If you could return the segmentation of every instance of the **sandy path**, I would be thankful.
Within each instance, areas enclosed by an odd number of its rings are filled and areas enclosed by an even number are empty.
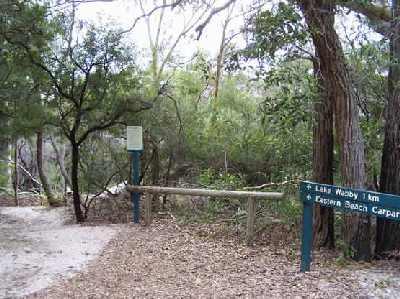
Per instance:
[[[47,287],[60,278],[69,278],[99,254],[105,245],[118,231],[118,227],[85,227],[78,225],[64,225],[66,214],[64,208],[50,209],[39,207],[0,207],[0,298],[13,298],[23,296]]]

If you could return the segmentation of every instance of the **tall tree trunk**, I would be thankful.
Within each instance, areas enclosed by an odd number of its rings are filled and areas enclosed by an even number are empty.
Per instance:
[[[168,187],[169,185],[171,171],[173,160],[174,154],[172,149],[169,154],[168,160],[167,171],[166,169],[165,180],[165,186]],[[167,194],[164,194],[162,198],[162,209],[164,210],[166,205],[167,199]]]
[[[216,102],[219,94],[220,83],[221,75],[222,77],[223,65],[224,61],[225,47],[227,46],[226,37],[226,33],[228,25],[230,21],[230,20],[229,16],[225,21],[223,27],[221,41],[217,58],[216,67],[215,83],[214,94],[213,92],[214,98],[214,102]],[[215,105],[214,103],[213,107],[216,108]]]
[[[321,74],[326,82],[326,86],[329,97],[334,101],[335,125],[337,141],[340,147],[340,162],[341,178],[345,186],[361,188],[365,186],[364,144],[359,123],[359,115],[350,77],[339,38],[334,28],[335,10],[335,0],[300,0],[299,2],[309,28],[320,63]],[[354,260],[371,260],[370,231],[371,225],[369,216],[352,213],[344,215],[344,237],[347,247],[347,251]]]
[[[9,163],[11,159],[9,159],[10,152],[9,150],[10,142],[8,134],[4,131],[8,126],[8,121],[5,112],[9,103],[2,101],[0,104],[0,188],[4,189],[8,189],[11,185],[10,184],[11,179],[10,172]]]
[[[9,141],[7,137],[8,136],[3,135],[1,136],[0,137],[0,187],[3,189],[7,189],[10,187],[9,183],[10,179],[9,172]],[[0,120],[0,125],[2,125],[4,120]]]
[[[152,173],[152,183],[155,187],[159,185],[160,171],[160,164],[159,147],[158,149],[159,144],[155,142],[154,141],[153,146]],[[153,201],[153,210],[157,212],[158,210],[159,212],[160,206],[159,195],[154,193],[152,203]]]
[[[62,176],[63,176],[65,183],[65,185],[71,188],[72,188],[71,179],[70,181],[70,176],[66,170],[65,165],[64,158],[65,160],[65,144],[61,144],[60,150],[57,146],[57,145],[53,139],[54,138],[50,138],[51,143],[56,156],[57,162]]]
[[[79,152],[79,145],[75,142],[71,142],[72,150],[72,159],[71,176],[71,180],[73,195],[73,203],[76,220],[79,223],[84,222],[84,216],[82,212],[81,203],[80,193],[79,188],[79,179],[78,175],[79,167],[79,161],[80,157]]]
[[[399,19],[400,15],[400,4],[398,0],[393,0],[392,5],[392,13],[393,17],[390,44],[390,55],[391,61],[388,78],[388,96],[385,113],[386,115],[384,145],[383,149],[380,180],[380,191],[385,193],[400,194],[400,101],[400,23]],[[377,220],[376,244],[375,253],[379,255],[386,251],[400,248],[400,223],[379,218]]]
[[[18,188],[19,184],[19,180],[18,161],[18,138],[15,138],[14,143],[14,197],[15,205],[18,206],[19,206]]]
[[[313,180],[318,183],[333,184],[333,147],[334,143],[333,130],[333,99],[329,98],[329,94],[327,93],[323,78],[320,72],[319,63],[314,61],[314,73],[319,83],[319,91],[320,99],[314,105],[313,145]],[[335,246],[334,227],[334,209],[321,206],[316,203],[314,214],[314,244],[319,247],[326,247],[332,250]]]
[[[56,205],[57,203],[49,185],[48,180],[43,168],[43,130],[41,127],[37,133],[37,152],[36,150],[37,165],[39,176],[43,189],[48,201],[49,205],[52,206]]]

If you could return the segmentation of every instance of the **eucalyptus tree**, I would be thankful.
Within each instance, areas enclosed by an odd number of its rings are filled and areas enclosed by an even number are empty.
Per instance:
[[[390,7],[390,1],[385,1],[362,3],[357,2],[353,4],[347,3],[346,5],[355,11],[364,15],[370,23],[371,27],[388,39],[390,43],[390,47],[389,51],[390,59],[388,78],[387,85],[388,90],[385,113],[385,131],[379,187],[380,191],[395,194],[400,194],[400,151],[398,150],[400,142],[400,130],[399,132],[400,121],[398,116],[400,111],[400,66],[399,62],[400,58],[400,31],[399,27],[400,23],[400,2],[395,0],[391,2],[391,10]],[[400,248],[400,242],[399,223],[389,220],[377,219],[376,246],[376,254],[381,255],[384,251]]]
[[[280,90],[276,98],[270,96],[264,101],[263,110],[264,118],[268,119],[282,117],[280,124],[283,128],[288,128],[288,124],[301,112],[301,119],[304,119],[306,115],[313,116],[313,140],[312,157],[313,181],[329,184],[333,184],[333,106],[324,87],[324,78],[321,74],[319,58],[313,53],[310,34],[303,21],[303,16],[297,7],[293,4],[280,2],[270,8],[255,12],[254,16],[250,19],[246,30],[250,38],[246,48],[233,57],[233,63],[236,64],[241,56],[246,59],[255,59],[259,61],[258,72],[265,82],[268,89],[277,84]],[[315,205],[314,221],[315,227],[314,243],[320,247],[334,248],[334,214],[331,208]],[[310,112],[309,105],[313,105],[313,113]],[[295,66],[289,68],[290,63]],[[279,111],[285,112],[283,116]],[[310,70],[313,75],[309,76]],[[290,146],[286,149],[290,151]]]
[[[340,41],[334,27],[336,8],[336,2],[327,0],[295,1],[302,13],[302,19],[299,23],[304,22],[308,33],[314,45],[316,62],[315,67],[321,87],[321,93],[322,105],[317,104],[316,109],[318,117],[318,123],[314,130],[315,134],[314,141],[321,142],[315,144],[314,165],[315,174],[319,173],[317,179],[332,180],[333,139],[332,128],[332,111],[334,116],[337,141],[339,149],[341,181],[344,185],[363,188],[366,180],[363,137],[360,127],[358,107],[352,86],[352,82]],[[355,215],[345,216],[345,242],[353,258],[366,260],[370,259],[370,217]],[[293,21],[289,14],[283,23],[285,26],[277,28],[288,29],[281,32],[275,44],[279,42],[286,44],[293,43],[290,39],[297,27],[290,26]],[[332,226],[332,214],[327,220],[327,225]],[[326,136],[328,141],[320,139]],[[333,236],[332,230],[328,235]],[[318,162],[317,159],[324,159]],[[319,167],[323,163],[323,168]]]
[[[319,60],[321,74],[324,79],[324,87],[333,106],[337,141],[340,147],[340,170],[342,182],[346,186],[361,188],[365,187],[366,180],[363,136],[360,128],[359,113],[350,75],[339,37],[334,27],[336,5],[335,1],[327,0],[299,0],[298,3],[302,11],[314,44],[316,53]],[[370,216],[353,214],[345,215],[345,234],[344,238],[351,256],[357,260],[369,260],[371,256],[371,235],[370,231],[371,225]]]
[[[336,1],[337,4],[347,8],[360,15],[364,16],[369,25],[378,33],[382,35],[384,39],[388,40],[390,44],[389,49],[390,65],[387,80],[387,95],[385,113],[384,138],[384,142],[381,160],[381,167],[379,183],[379,191],[386,193],[400,194],[400,152],[397,147],[400,143],[400,133],[399,129],[400,123],[399,115],[400,103],[399,85],[400,81],[400,68],[399,64],[400,54],[399,28],[400,6],[398,1],[391,1],[382,0],[378,1]],[[379,255],[386,251],[400,248],[400,227],[398,223],[390,220],[381,219],[377,219],[376,241],[375,254]]]
[[[258,16],[259,21],[255,28],[261,33],[256,36],[255,42],[256,56],[267,57],[273,56],[277,49],[285,49],[285,56],[302,56],[306,53],[310,54],[299,41],[298,37],[303,37],[299,40],[312,40],[315,54],[307,55],[313,63],[315,76],[319,83],[319,99],[315,103],[314,148],[314,180],[329,183],[333,183],[333,128],[336,132],[337,144],[339,145],[340,175],[341,184],[360,188],[365,187],[366,179],[364,151],[364,143],[360,126],[360,115],[352,79],[338,35],[335,30],[334,23],[338,4],[366,8],[362,4],[355,1],[336,1],[322,0],[320,1],[294,1],[287,4],[279,3],[279,14],[275,16],[269,11],[263,12]],[[354,259],[370,259],[370,219],[366,216],[355,215],[345,216],[345,239],[348,251]],[[332,248],[333,242],[333,212],[319,210],[320,217],[324,213],[322,227],[317,217],[317,231],[321,230],[322,242]],[[301,13],[295,11],[300,8]],[[297,35],[296,40],[292,38]]]
[[[399,117],[400,109],[400,40],[400,2],[396,0],[392,0],[392,18],[390,36],[390,57],[391,61],[389,70],[388,81],[388,94],[385,119],[385,130],[384,145],[382,155],[382,160],[380,182],[380,191],[389,193],[400,194],[400,121]],[[378,219],[376,237],[376,253],[380,254],[385,251],[400,248],[400,225],[394,221]]]

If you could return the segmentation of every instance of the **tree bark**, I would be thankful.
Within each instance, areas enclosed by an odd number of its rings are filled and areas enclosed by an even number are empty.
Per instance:
[[[219,94],[220,82],[221,77],[222,75],[224,58],[225,50],[226,44],[227,46],[226,39],[226,33],[228,25],[230,21],[230,20],[229,16],[225,21],[223,27],[221,41],[217,58],[216,67],[215,83],[214,94],[214,102],[216,102]]]
[[[160,171],[160,160],[158,144],[154,142],[153,144],[153,148],[152,173],[152,183],[155,187],[159,185]],[[156,213],[157,212],[159,211],[160,207],[159,195],[154,193],[152,203],[153,201],[153,209]]]
[[[37,149],[36,153],[37,165],[39,176],[44,192],[47,198],[48,202],[50,206],[54,206],[57,203],[49,185],[48,180],[43,168],[43,130],[41,127],[37,133]]]
[[[172,150],[169,154],[168,160],[167,171],[166,169],[165,180],[165,186],[168,187],[169,185],[171,171],[173,160],[174,154]],[[164,211],[167,201],[167,196],[165,193],[162,198],[162,208]]]
[[[72,159],[71,176],[71,180],[73,195],[73,203],[76,219],[78,223],[84,222],[84,217],[81,206],[81,201],[79,187],[78,173],[79,169],[79,161],[80,157],[79,152],[79,145],[75,142],[71,142],[72,150]]]
[[[0,136],[0,186],[1,188],[8,189],[10,186],[9,163],[8,164],[9,156],[9,141],[7,137],[3,135],[4,136]],[[1,126],[4,122],[0,118],[0,124]]]
[[[19,180],[18,161],[18,138],[15,138],[14,143],[14,197],[15,205],[18,206],[19,206],[18,188],[19,184]]]
[[[335,125],[337,141],[340,147],[340,162],[341,180],[345,186],[360,188],[364,187],[366,179],[364,161],[364,144],[359,123],[359,115],[350,77],[339,38],[334,28],[335,10],[335,0],[300,0],[299,2],[312,37],[320,65],[321,74],[326,82],[325,86],[330,97],[334,102]],[[371,254],[370,241],[371,237],[370,230],[371,225],[369,215],[350,214],[344,214],[344,237],[348,253],[354,260],[370,260]]]
[[[325,184],[333,184],[333,161],[334,157],[333,152],[334,143],[333,128],[333,99],[330,98],[324,83],[324,79],[321,75],[319,67],[319,63],[315,60],[314,65],[314,72],[319,84],[319,93],[320,97],[319,101],[314,104],[313,146],[313,181]],[[335,246],[334,227],[334,209],[321,206],[316,203],[314,213],[314,244],[318,247],[326,247],[332,250]]]
[[[399,62],[400,56],[400,21],[398,20],[400,16],[400,4],[398,0],[393,0],[392,5],[392,13],[393,17],[390,44],[390,56],[391,62],[388,77],[388,95],[385,114],[386,114],[384,145],[382,155],[382,159],[380,181],[380,192],[396,194],[400,194],[400,101],[400,66]],[[379,218],[378,217],[377,222],[376,241],[375,254],[379,256],[386,251],[392,250],[400,248],[400,223]]]
[[[10,142],[8,134],[4,131],[8,126],[8,120],[5,114],[6,109],[9,104],[3,100],[0,104],[0,161],[0,188],[5,190],[11,187],[10,183],[12,179],[10,173],[9,160],[11,160],[9,156],[10,154],[9,145],[10,147]]]
[[[52,137],[51,139],[51,143],[54,151],[56,155],[57,162],[60,169],[61,174],[63,177],[65,181],[65,183],[68,187],[72,188],[71,179],[70,181],[70,176],[66,170],[65,167],[65,161],[64,163],[65,155],[65,144],[62,144],[61,147],[60,151]]]

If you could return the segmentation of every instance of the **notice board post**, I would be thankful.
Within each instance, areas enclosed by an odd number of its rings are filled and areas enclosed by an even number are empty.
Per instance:
[[[140,185],[140,160],[141,154],[143,150],[143,146],[142,127],[140,126],[127,126],[127,150],[131,156],[131,162],[132,184],[135,185]],[[131,192],[131,197],[133,212],[133,223],[140,223],[140,193],[136,192]]]
[[[313,238],[313,204],[310,202],[305,201],[307,200],[303,200],[303,217],[302,221],[303,225],[302,231],[301,256],[301,272],[305,272],[310,270],[311,258]]]

